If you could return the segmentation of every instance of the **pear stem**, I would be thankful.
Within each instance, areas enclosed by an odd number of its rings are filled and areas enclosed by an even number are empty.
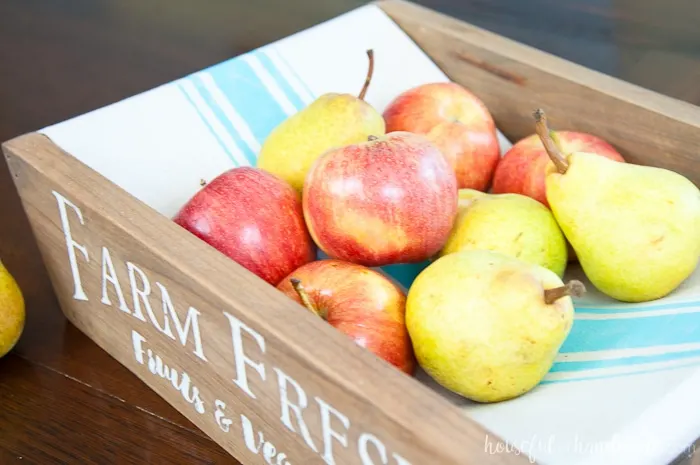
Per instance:
[[[551,305],[559,299],[566,296],[581,297],[586,291],[584,284],[577,280],[571,280],[565,285],[560,287],[544,290],[544,300],[547,305]]]
[[[373,75],[374,67],[374,56],[373,51],[374,50],[370,49],[366,52],[369,59],[369,65],[367,75],[363,86],[359,95],[359,100],[364,100],[370,84]]]
[[[565,174],[569,168],[569,164],[563,155],[558,143],[558,137],[549,129],[546,116],[544,110],[538,108],[533,114],[536,122],[535,126],[536,132],[540,139],[547,153],[560,174]]]
[[[312,302],[308,294],[302,284],[300,280],[296,278],[289,278],[292,286],[301,300],[304,306],[309,310],[315,314],[326,320],[326,312],[319,311],[316,307]]]

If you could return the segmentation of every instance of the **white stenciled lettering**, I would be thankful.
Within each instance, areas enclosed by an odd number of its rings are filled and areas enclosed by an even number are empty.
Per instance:
[[[248,357],[243,350],[243,338],[242,331],[248,333],[257,343],[262,353],[265,353],[265,340],[259,333],[246,325],[240,320],[226,312],[223,312],[229,321],[232,334],[232,342],[236,372],[236,378],[232,381],[247,394],[252,398],[256,400],[256,397],[249,387],[246,369],[246,365],[254,369],[259,375],[264,382],[265,380],[265,368],[262,363],[258,363]]]
[[[183,397],[188,402],[194,405],[196,410],[200,413],[204,413],[204,407],[199,395],[199,391],[197,387],[191,384],[190,376],[184,372],[180,373],[175,369],[170,367],[164,363],[160,356],[153,354],[150,348],[147,353],[149,360],[149,368],[152,373],[170,381],[172,385],[176,390],[180,391]]]
[[[384,465],[388,465],[388,460],[386,448],[382,442],[375,436],[369,433],[363,433],[358,440],[358,450],[362,465],[378,465],[371,457],[368,448],[368,444],[372,444],[374,448],[377,452],[381,461],[380,464]]]
[[[291,462],[287,461],[287,457],[285,453],[278,453],[275,460],[275,465],[291,465]]]
[[[269,442],[265,442],[263,445],[263,457],[266,463],[270,465],[273,465],[272,459],[273,460],[277,454],[276,447],[275,449],[274,445]]]
[[[333,453],[333,439],[337,440],[343,447],[347,447],[348,444],[346,435],[332,428],[332,415],[340,421],[347,431],[350,427],[350,422],[347,417],[321,399],[317,397],[315,399],[320,406],[322,435],[324,447],[322,458],[329,465],[335,465],[335,461]]]
[[[411,463],[407,460],[401,456],[395,453],[392,453],[392,457],[393,457],[397,465],[411,465]]]
[[[274,445],[270,442],[266,441],[262,432],[258,431],[256,436],[252,423],[245,415],[241,414],[242,430],[245,444],[248,449],[255,454],[259,454],[262,452],[263,460],[269,465],[292,465],[286,458],[286,454],[282,453],[278,454]]]
[[[183,371],[181,373],[177,370],[165,364],[159,355],[154,354],[150,348],[145,348],[146,339],[136,331],[132,329],[132,340],[135,358],[140,365],[145,363],[151,373],[169,381],[173,388],[180,392],[182,396],[188,403],[192,404],[197,412],[201,414],[205,413],[204,403],[200,395],[199,389],[193,385],[188,374]]]
[[[124,312],[130,314],[131,312],[126,303],[123,292],[116,273],[109,250],[103,246],[102,249],[102,295],[101,302],[106,305],[111,305],[111,302],[107,288],[107,284],[111,282],[119,303],[119,309]]]
[[[199,322],[200,313],[196,308],[189,306],[184,324],[180,320],[175,310],[167,289],[160,283],[156,282],[161,294],[164,317],[164,334],[175,340],[175,337],[170,329],[169,321],[172,321],[179,338],[181,344],[185,347],[191,330],[194,347],[193,353],[202,360],[208,361],[204,354]]]
[[[73,238],[68,217],[67,206],[71,207],[77,215],[81,225],[85,224],[81,210],[78,207],[56,191],[52,192],[57,201],[61,223],[66,243],[69,261],[74,284],[74,291],[73,298],[77,300],[88,301],[88,298],[83,288],[76,255],[75,250],[80,250],[86,261],[90,260],[85,246],[77,243]]]
[[[133,315],[137,318],[145,322],[147,321],[142,310],[142,305],[152,313],[148,296],[151,291],[150,282],[141,269],[131,262],[126,262],[132,294],[133,308]],[[140,288],[137,282],[136,277],[137,273],[142,285]],[[154,322],[154,326],[159,327],[158,321]]]
[[[302,415],[302,410],[307,408],[308,404],[306,393],[298,383],[292,378],[284,373],[281,369],[274,367],[273,369],[277,375],[281,406],[281,421],[291,432],[296,432],[291,417],[292,411],[299,427],[300,432],[306,443],[313,451],[319,453],[312,440],[311,435]],[[290,385],[293,387],[296,395],[297,403],[293,403],[289,398],[288,389]]]
[[[129,272],[129,283],[131,286],[131,298],[134,304],[134,316],[142,321],[146,321],[141,305],[146,309],[146,313],[148,314],[148,318],[158,331],[166,335],[170,334],[173,338],[168,321],[167,317],[164,317],[164,321],[165,327],[163,327],[153,311],[150,300],[147,299],[151,294],[151,283],[145,273],[137,266],[131,262],[126,262],[126,267]],[[140,287],[135,279],[137,274],[140,282],[142,282]]]
[[[258,430],[257,441],[256,439],[255,432],[252,425],[250,421],[245,415],[241,415],[242,427],[244,442],[247,448],[253,453],[258,454],[262,445],[264,441],[263,433]]]
[[[216,423],[220,427],[222,431],[226,432],[230,432],[230,427],[233,421],[225,415],[224,411],[226,408],[226,404],[218,398],[215,402],[215,415],[214,413]]]
[[[141,334],[134,330],[132,330],[132,342],[134,350],[134,354],[136,361],[140,364],[144,364],[144,358],[145,352],[143,348],[143,344],[146,340]]]

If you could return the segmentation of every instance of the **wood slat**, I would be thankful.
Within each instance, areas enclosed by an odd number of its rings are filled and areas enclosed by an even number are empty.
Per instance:
[[[1,231],[3,239],[0,243],[0,257],[13,274],[23,292],[26,306],[26,324],[21,338],[13,352],[28,361],[75,379],[98,390],[120,398],[139,409],[162,417],[188,428],[195,428],[191,423],[154,392],[141,383],[131,372],[120,364],[66,320],[59,306],[44,264],[41,259],[37,246],[6,164],[2,162],[0,168],[0,218],[11,220],[2,223]]]
[[[682,173],[700,186],[700,107],[674,99],[597,72],[434,11],[403,0],[379,0],[378,4],[431,58],[450,78],[473,91],[484,101],[494,116],[499,127],[512,141],[534,133],[532,111],[540,106],[546,110],[553,128],[578,130],[595,134],[611,142],[630,162],[666,168]]]

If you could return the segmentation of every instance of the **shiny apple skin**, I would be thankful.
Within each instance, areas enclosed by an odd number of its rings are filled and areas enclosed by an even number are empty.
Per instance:
[[[310,262],[296,270],[280,282],[277,288],[290,298],[304,305],[289,280],[294,277],[300,280],[315,307],[326,315],[326,321],[332,326],[349,337],[358,345],[365,348],[409,375],[413,375],[416,365],[412,344],[405,325],[405,293],[390,280],[379,272],[357,264],[331,259]]]
[[[404,132],[394,132],[368,142],[341,147],[327,152],[314,163],[306,178],[303,194],[304,214],[310,234],[316,243],[329,257],[373,267],[401,263],[416,263],[430,258],[440,250],[448,238],[457,213],[458,191],[455,174],[437,148],[423,136]]]
[[[399,95],[388,105],[383,114],[386,124],[387,131],[406,131],[424,135],[437,145],[456,174],[459,188],[468,188],[484,191],[488,189],[495,169],[500,158],[500,147],[495,123],[491,114],[483,102],[471,92],[459,84],[451,82],[440,82],[421,85],[408,90]]]
[[[222,173],[194,195],[172,219],[176,223],[229,257],[273,286],[295,269],[315,259],[316,249],[304,222],[300,195],[287,183],[279,178],[260,169],[249,167],[238,167]]]
[[[503,156],[495,171],[492,188],[493,193],[515,193],[531,197],[549,207],[546,197],[545,184],[545,168],[551,162],[537,134],[533,134],[520,140]],[[611,144],[596,136],[586,133],[571,131],[556,131],[562,152],[567,153],[578,151],[594,153],[621,162],[626,161]]]

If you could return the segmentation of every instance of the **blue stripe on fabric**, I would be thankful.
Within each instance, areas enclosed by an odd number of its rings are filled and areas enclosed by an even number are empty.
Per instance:
[[[272,130],[287,118],[279,104],[267,89],[246,61],[239,57],[210,67],[208,71],[221,91],[246,122],[254,136],[261,145]]]
[[[576,320],[568,337],[562,347],[561,352],[580,352],[647,347],[653,346],[685,343],[700,342],[700,313],[674,315],[639,318],[596,320]]]
[[[277,52],[277,55],[280,59],[291,72],[295,77],[301,84],[312,99],[318,98],[305,81],[302,79],[294,68],[286,59],[282,53]]]
[[[294,90],[290,84],[282,75],[280,71],[266,54],[261,52],[254,54],[260,61],[263,66],[278,84],[284,93],[297,110],[304,109],[305,105],[300,96]]]
[[[241,137],[241,136],[226,116],[222,109],[207,89],[199,76],[195,75],[189,78],[206,103],[222,125],[231,136],[234,141],[251,165],[254,166],[256,161],[256,155]],[[232,106],[240,113],[239,108],[235,105]]]
[[[684,352],[677,352],[654,355],[627,357],[608,360],[586,361],[564,362],[558,362],[554,364],[550,372],[571,372],[603,368],[619,367],[651,363],[664,362],[700,356],[700,350],[691,350]]]
[[[180,90],[184,96],[198,115],[203,124],[204,124],[212,135],[216,140],[222,149],[228,156],[233,163],[234,167],[238,166],[237,160],[234,156],[230,151],[226,145],[221,139],[201,112],[198,107],[185,90],[182,86],[178,81],[177,86]]]
[[[567,379],[556,379],[552,380],[546,379],[542,380],[539,384],[549,384],[586,381],[590,380],[615,378],[653,373],[698,366],[700,365],[700,361],[687,362],[688,363],[665,367],[661,367],[645,370],[640,370],[635,372],[610,374],[601,375]]]
[[[698,307],[700,312],[700,301],[689,301],[687,302],[681,302],[664,304],[618,308],[593,307],[577,306],[576,310],[581,313],[586,313],[607,314],[614,313],[637,312],[664,310],[669,310],[683,308],[689,308]]]

